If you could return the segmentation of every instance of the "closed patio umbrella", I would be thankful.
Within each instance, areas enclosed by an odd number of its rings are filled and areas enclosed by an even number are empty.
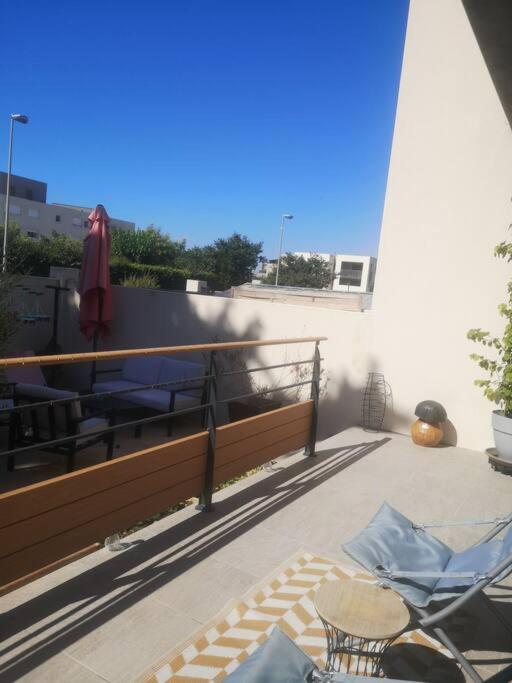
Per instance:
[[[89,214],[90,229],[84,240],[83,258],[78,290],[80,297],[80,314],[79,318],[80,330],[88,340],[93,339],[93,349],[96,350],[99,336],[104,336],[109,330],[112,317],[112,302],[109,265],[111,238],[108,227],[109,217],[104,207],[100,204]],[[95,363],[92,372],[92,381],[95,381]]]

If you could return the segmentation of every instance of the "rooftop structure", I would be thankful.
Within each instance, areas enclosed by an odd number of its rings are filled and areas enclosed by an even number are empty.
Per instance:
[[[38,239],[42,236],[49,236],[54,232],[82,240],[86,235],[89,227],[88,218],[91,208],[65,204],[47,203],[47,184],[43,182],[12,175],[10,189],[10,205],[9,209],[10,221],[17,224],[23,233],[34,239]],[[3,223],[5,209],[6,173],[0,171],[0,219]],[[132,222],[111,217],[110,227],[127,230],[134,230],[136,225]]]
[[[347,292],[285,286],[275,286],[252,283],[232,288],[232,298],[237,299],[243,299],[283,303],[302,306],[311,306],[350,311],[363,311],[371,308],[372,294],[358,293],[355,287],[353,291]]]

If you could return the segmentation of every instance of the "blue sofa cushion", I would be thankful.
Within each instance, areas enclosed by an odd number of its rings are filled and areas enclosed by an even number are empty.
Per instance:
[[[122,370],[122,379],[128,381],[144,385],[149,384],[154,384],[158,382],[159,373],[163,358],[162,356],[137,356],[125,359]]]
[[[197,378],[201,378],[204,374],[204,367],[197,363],[171,358],[163,358],[160,368],[158,378],[159,383],[176,380],[188,380]],[[169,385],[169,389],[175,388],[179,388],[180,385]],[[191,383],[196,384],[202,380]]]
[[[147,389],[124,395],[122,398],[135,404],[139,405],[161,412],[169,412],[170,399],[171,395],[169,391],[157,389]],[[178,392],[175,396],[174,410],[176,411],[188,408],[198,404],[200,399]]]

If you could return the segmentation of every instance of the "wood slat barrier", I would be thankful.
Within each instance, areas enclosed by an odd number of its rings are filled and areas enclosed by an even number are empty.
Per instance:
[[[0,594],[10,586],[15,587],[24,578],[33,578],[56,566],[65,557],[74,559],[88,547],[103,540],[114,532],[127,528],[183,500],[202,493],[205,481],[209,434],[205,431],[196,434],[0,495]],[[310,439],[314,401],[309,400],[219,427],[216,432],[216,450],[214,456],[214,483],[218,484],[241,474],[278,456],[304,447]]]
[[[95,542],[102,541],[112,533],[129,527],[187,498],[200,495],[204,484],[208,438],[208,432],[200,433],[161,445],[0,495],[0,587],[81,550]]]
[[[302,448],[307,444],[310,436],[313,407],[313,401],[310,400],[281,408],[217,428],[214,483],[219,484],[285,453]]]

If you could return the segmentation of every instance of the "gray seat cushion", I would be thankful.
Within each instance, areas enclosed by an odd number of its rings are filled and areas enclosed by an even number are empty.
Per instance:
[[[415,530],[410,520],[386,503],[384,503],[370,522],[368,526],[351,541],[343,545],[344,551],[369,571],[375,574],[378,567],[398,571],[444,571],[454,552],[443,543],[429,534]],[[392,579],[378,577],[381,582],[393,588],[411,603],[417,606],[425,606],[431,601],[438,578]]]
[[[305,653],[282,631],[276,626],[267,640],[262,643],[236,670],[223,680],[230,683],[309,683],[313,681],[329,683],[357,683],[382,681],[382,678],[370,678],[363,676],[356,676],[343,673],[331,673],[323,676],[311,658]],[[394,679],[385,679],[391,683],[399,683]]]
[[[253,653],[231,674],[223,680],[233,683],[302,683],[312,680],[311,675],[317,668],[314,662],[283,632],[276,626],[267,640]]]
[[[475,576],[446,578],[440,577],[398,577],[394,579],[380,577],[378,570],[382,568],[393,571],[416,572],[463,572],[475,575],[488,573],[512,554],[512,526],[502,540],[494,540],[474,546],[464,551],[456,553],[440,541],[425,531],[415,530],[411,521],[388,505],[384,503],[366,528],[351,541],[343,545],[343,549],[365,568],[376,575],[382,583],[391,587],[404,597],[406,601],[418,607],[424,607],[434,600],[442,600],[457,597],[475,583]],[[493,582],[502,581],[512,570],[512,560],[510,564]]]

